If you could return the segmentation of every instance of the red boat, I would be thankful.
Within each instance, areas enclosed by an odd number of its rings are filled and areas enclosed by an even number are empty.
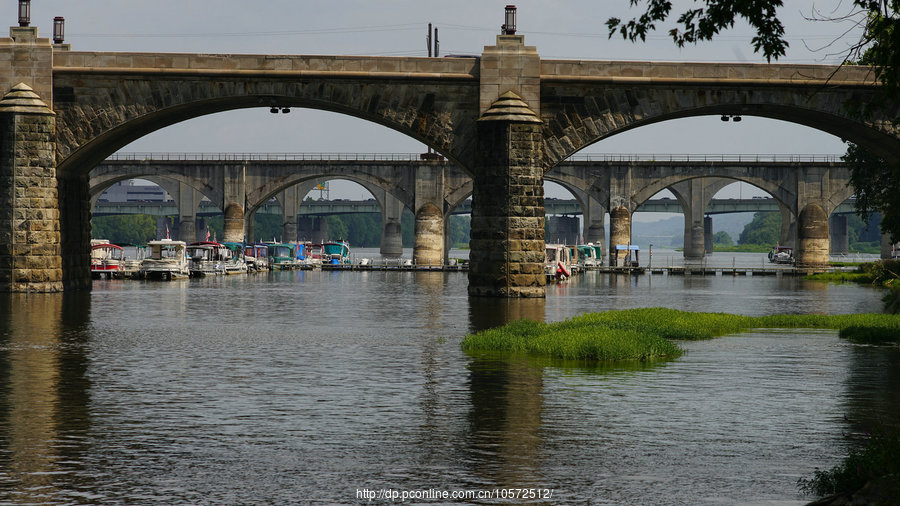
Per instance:
[[[105,241],[98,241],[94,240],[92,245],[91,258],[91,274],[93,279],[112,278],[116,278],[121,276],[124,270],[124,252],[122,247]]]

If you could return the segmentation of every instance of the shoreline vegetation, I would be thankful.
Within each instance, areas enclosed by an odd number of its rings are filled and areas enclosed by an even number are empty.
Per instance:
[[[756,329],[775,329],[798,328],[839,330],[839,336],[851,342],[863,344],[887,344],[900,343],[900,315],[882,314],[811,315],[777,315],[754,317],[723,313],[709,313],[689,312],[657,307],[610,311],[584,314],[560,322],[548,323],[525,320],[518,320],[503,326],[466,335],[461,344],[463,349],[470,352],[489,351],[534,355],[567,360],[600,361],[646,361],[677,358],[684,352],[673,340],[703,340]]]

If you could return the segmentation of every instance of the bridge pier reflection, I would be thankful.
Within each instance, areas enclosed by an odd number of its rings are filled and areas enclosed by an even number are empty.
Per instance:
[[[501,299],[474,299],[469,302],[470,332],[476,332],[504,325],[510,322],[523,319],[527,319],[544,322],[546,317],[545,309],[546,301],[542,298]]]
[[[0,404],[0,456],[1,465],[7,471],[4,481],[5,496],[21,503],[44,503],[68,486],[60,478],[69,463],[83,460],[77,455],[85,450],[79,442],[84,440],[90,426],[89,399],[90,384],[87,376],[88,360],[86,356],[87,325],[90,314],[90,295],[84,292],[67,292],[63,294],[0,294],[0,348]]]

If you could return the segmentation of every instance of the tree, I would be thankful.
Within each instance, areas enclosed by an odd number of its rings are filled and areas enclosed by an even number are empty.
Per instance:
[[[864,221],[868,221],[869,217],[876,208],[882,212],[881,230],[891,233],[893,240],[900,238],[900,198],[897,193],[900,188],[900,171],[895,167],[891,167],[881,158],[876,156],[854,144],[850,143],[847,152],[842,159],[849,164],[851,171],[851,184],[856,191],[856,209]]]
[[[706,8],[688,9],[679,15],[677,22],[680,26],[669,30],[669,34],[680,48],[687,44],[711,39],[722,30],[733,27],[737,18],[744,18],[756,31],[756,35],[751,41],[756,52],[762,51],[763,55],[770,61],[784,55],[789,44],[784,37],[784,27],[776,15],[777,9],[782,6],[782,0],[704,0]],[[672,3],[668,0],[646,0],[647,7],[643,15],[624,23],[618,18],[611,18],[606,21],[610,38],[618,32],[625,38],[634,42],[638,40],[645,41],[648,32],[656,29],[656,23],[664,21],[671,15]],[[629,0],[632,5],[640,4],[644,0]]]
[[[813,9],[810,19],[825,21],[851,20],[863,28],[861,37],[850,46],[844,56],[845,63],[855,62],[873,67],[876,76],[882,85],[880,98],[871,104],[847,104],[849,110],[855,109],[863,116],[887,103],[900,101],[900,0],[853,0],[849,2],[836,1],[835,14],[823,16]],[[668,32],[677,46],[711,40],[723,30],[733,27],[736,20],[745,19],[757,34],[751,41],[755,52],[761,52],[768,61],[784,56],[788,45],[783,24],[777,18],[777,11],[783,4],[782,0],[696,0],[695,4],[706,6],[684,10],[677,18],[677,26]],[[858,195],[857,208],[864,217],[879,208],[883,214],[881,231],[892,235],[894,240],[900,239],[900,192],[900,160],[886,161],[864,152],[863,148],[851,144],[845,158],[851,165],[853,185]],[[631,41],[645,41],[647,34],[672,15],[672,2],[668,0],[629,0],[631,6],[646,4],[644,13],[626,22],[618,18],[610,18],[606,21],[610,38],[618,34]],[[894,119],[895,125],[900,125],[899,117]],[[895,195],[894,202],[890,201],[889,195]]]
[[[733,244],[733,240],[727,232],[723,231],[718,231],[713,236],[713,245],[732,246]]]
[[[780,213],[764,212],[756,212],[751,222],[747,224],[739,236],[738,243],[744,245],[748,244],[759,245],[768,245],[773,246],[778,244],[780,239],[781,219]]]
[[[92,237],[96,239],[106,239],[115,244],[144,244],[148,241],[156,238],[156,218],[148,215],[115,215],[111,216],[99,216],[92,218]]]

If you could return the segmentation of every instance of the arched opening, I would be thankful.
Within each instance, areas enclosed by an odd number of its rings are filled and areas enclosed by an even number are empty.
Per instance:
[[[285,114],[281,108],[277,114],[270,114],[269,109],[259,107],[211,114],[194,118],[151,132],[130,144],[117,154],[119,158],[141,161],[149,159],[184,159],[185,164],[219,160],[264,160],[275,158],[287,163],[291,160],[322,160],[331,163],[331,167],[340,167],[342,161],[397,161],[396,165],[419,158],[427,149],[423,144],[400,132],[352,116],[315,109],[290,109],[291,114]],[[401,194],[399,201],[387,192],[372,189],[397,184],[375,172],[375,176],[362,174],[354,178],[328,180],[328,199],[349,202],[361,202],[372,209],[349,218],[331,217],[331,231],[364,247],[378,247],[385,231],[396,236],[395,246],[381,244],[381,249],[391,255],[402,256],[402,247],[413,247],[413,221],[410,214],[408,226],[401,226],[409,198]],[[226,194],[223,204],[232,210],[231,221],[239,220],[238,206],[247,220],[246,233],[236,232],[231,235],[269,240],[284,237],[285,227],[296,226],[272,214],[276,210],[280,211],[279,194],[284,188],[313,178],[299,174],[280,179],[276,178],[257,189],[247,187],[247,198],[229,202]],[[389,213],[386,229],[382,224],[384,212]],[[386,153],[386,146],[404,154]],[[316,192],[306,191],[300,201]],[[408,229],[406,243],[401,231]],[[354,169],[345,167],[343,171],[349,174]],[[299,223],[303,231],[303,215]],[[348,224],[347,220],[360,223]]]
[[[792,226],[795,219],[790,212],[785,213],[785,205],[763,189],[743,181],[727,180],[723,187],[715,192],[704,210],[706,229],[709,236],[705,238],[707,251],[766,253],[777,245],[793,247],[794,232]]]
[[[572,245],[585,242],[584,226],[586,217],[585,216],[583,199],[579,199],[572,189],[550,179],[545,179],[544,185],[545,211],[545,242]]]
[[[655,240],[657,246],[666,238],[653,236],[663,229],[672,248],[684,249],[684,257],[701,259],[710,251],[717,232],[715,219],[710,223],[711,212],[719,215],[722,204],[716,204],[714,212],[705,208],[714,197],[740,200],[760,196],[773,197],[779,225],[778,237],[768,248],[780,242],[795,240],[797,230],[790,228],[801,208],[819,198],[823,209],[830,210],[844,199],[838,193],[847,187],[849,171],[837,165],[846,147],[842,140],[826,132],[796,123],[754,116],[742,116],[740,121],[707,115],[661,121],[625,130],[602,140],[572,158],[571,166],[581,164],[583,170],[594,178],[589,193],[599,199],[606,199],[607,211],[619,207],[629,211],[631,233],[628,240],[648,246]],[[821,198],[802,192],[799,185],[821,187]],[[664,199],[673,199],[669,204],[677,214],[688,211],[692,216],[653,213],[667,211]],[[730,237],[733,243],[740,231],[731,223]],[[701,182],[719,178],[723,183]],[[683,234],[672,234],[673,230],[684,230]],[[723,233],[718,240],[728,242]],[[727,181],[744,181],[732,184]]]
[[[377,248],[381,246],[383,227],[383,197],[378,200],[372,191],[359,183],[344,179],[332,179],[320,178],[297,185],[298,191],[297,211],[294,215],[296,222],[296,240],[318,242],[333,240],[347,241],[353,248]]]

